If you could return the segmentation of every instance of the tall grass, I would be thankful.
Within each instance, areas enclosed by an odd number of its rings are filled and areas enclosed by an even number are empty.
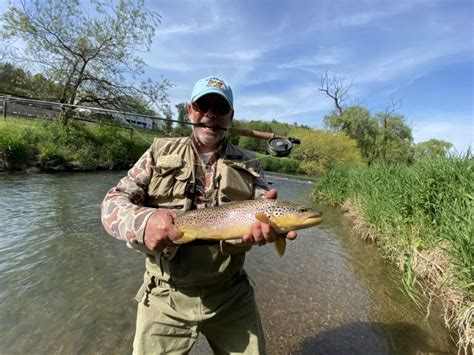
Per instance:
[[[9,170],[23,169],[29,166],[36,166],[43,170],[85,170],[98,168],[111,169],[120,169],[127,168],[136,161],[152,142],[152,136],[141,137],[136,133],[132,140],[130,136],[130,131],[114,126],[98,124],[89,126],[73,121],[66,126],[56,122],[44,121],[31,121],[10,118],[0,122],[0,151],[5,168]]]
[[[420,303],[420,295],[415,291],[419,285],[425,295],[443,299],[445,307],[445,318],[448,326],[457,332],[460,338],[460,346],[466,350],[473,342],[472,338],[474,271],[474,160],[469,152],[463,156],[427,159],[419,161],[412,166],[400,165],[381,165],[348,169],[340,168],[334,169],[325,174],[316,184],[313,196],[332,204],[346,204],[357,216],[358,229],[375,239],[377,243],[389,258],[396,262],[404,272],[404,283],[409,294],[416,302]]]

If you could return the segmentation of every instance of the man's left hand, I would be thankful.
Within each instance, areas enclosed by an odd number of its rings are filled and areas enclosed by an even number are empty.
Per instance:
[[[242,239],[244,243],[263,245],[267,243],[275,242],[276,238],[285,238],[293,240],[297,237],[296,231],[290,231],[286,234],[277,234],[270,225],[262,222],[257,222],[253,225],[251,234],[245,234]],[[265,193],[265,198],[270,199],[276,199],[278,192],[275,188],[270,190]]]

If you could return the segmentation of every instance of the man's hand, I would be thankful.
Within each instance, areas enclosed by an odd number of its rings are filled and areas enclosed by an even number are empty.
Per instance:
[[[262,222],[257,222],[253,225],[251,234],[245,234],[242,239],[244,243],[263,245],[269,242],[275,242],[276,238],[285,238],[293,240],[297,237],[296,231],[290,231],[286,234],[276,234],[270,225]],[[270,190],[265,193],[265,198],[270,199],[276,199],[278,192],[275,188]]]
[[[174,225],[174,220],[176,217],[176,212],[170,210],[162,209],[154,213],[149,219],[145,227],[144,236],[144,244],[149,249],[160,253],[164,248],[177,246],[172,242],[180,237],[184,234]]]

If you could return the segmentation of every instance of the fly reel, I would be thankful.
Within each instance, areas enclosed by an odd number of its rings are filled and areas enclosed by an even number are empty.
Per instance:
[[[290,154],[294,144],[300,144],[300,140],[296,138],[288,137],[289,138],[283,137],[275,137],[270,139],[267,143],[267,147],[266,149],[269,154],[273,156],[280,157],[285,157]]]

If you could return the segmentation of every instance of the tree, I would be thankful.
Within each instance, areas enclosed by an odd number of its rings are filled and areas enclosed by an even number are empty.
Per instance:
[[[179,136],[189,136],[191,133],[191,127],[187,124],[188,116],[187,102],[183,102],[176,105],[175,106],[178,112],[178,116],[177,120],[179,121],[176,131]]]
[[[374,150],[377,138],[379,132],[377,122],[371,115],[369,111],[363,107],[359,106],[353,106],[346,108],[340,115],[334,112],[330,115],[324,117],[325,125],[336,132],[341,131],[346,133],[350,137],[356,141],[365,160],[370,163],[374,158]]]
[[[391,101],[384,112],[378,113],[373,117],[369,111],[360,105],[347,106],[345,102],[348,96],[348,92],[352,84],[345,85],[343,77],[335,75],[331,78],[327,71],[321,75],[320,91],[324,92],[327,96],[333,100],[336,108],[331,114],[324,117],[324,121],[327,127],[335,131],[340,131],[345,132],[348,136],[357,141],[358,146],[364,159],[369,165],[376,161],[408,163],[413,161],[413,141],[411,129],[406,123],[403,116],[394,113],[400,105]]]
[[[318,90],[325,93],[329,97],[333,100],[336,108],[336,114],[341,115],[345,106],[345,102],[348,96],[348,92],[352,85],[352,83],[348,84],[345,84],[345,79],[341,76],[334,74],[331,78],[327,69],[324,74],[321,74],[320,79],[320,86]]]
[[[60,87],[50,80],[46,79],[42,74],[37,74],[33,75],[28,71],[22,69],[10,63],[0,63],[0,93],[15,96],[47,100],[56,97],[60,91]]]
[[[172,133],[173,129],[173,124],[172,119],[173,119],[171,107],[167,106],[163,109],[166,120],[164,122],[164,130],[167,135],[169,135]]]
[[[453,148],[453,144],[449,142],[444,140],[434,139],[430,139],[430,140],[419,143],[415,145],[415,158],[417,159],[425,157],[444,157],[448,155],[449,150]]]
[[[414,154],[413,145],[412,129],[405,123],[404,115],[396,115],[387,112],[375,114],[375,119],[377,120],[379,133],[376,140],[375,149],[375,153],[373,157],[373,161],[377,161],[393,163],[412,163]]]
[[[321,130],[297,128],[290,132],[290,136],[295,136],[301,139],[301,145],[295,145],[290,157],[300,162],[300,169],[310,175],[318,175],[331,168],[337,166],[355,166],[359,165],[363,162],[360,151],[357,146],[357,142],[349,137],[346,133],[342,132],[333,133]]]
[[[17,96],[28,96],[29,74],[23,70],[9,63],[2,63],[0,66],[0,93],[7,94]]]
[[[20,0],[18,5],[11,5],[0,21],[2,25],[0,36],[5,44],[10,43],[9,55],[19,61],[28,63],[29,67],[33,67],[60,86],[61,90],[57,98],[59,102],[70,104],[94,103],[100,106],[127,109],[127,97],[140,97],[147,105],[156,104],[160,110],[167,102],[167,90],[171,84],[166,80],[159,82],[147,80],[139,84],[128,83],[126,77],[136,78],[144,72],[145,62],[135,53],[149,50],[156,27],[160,22],[160,14],[144,9],[144,0],[90,0],[83,5],[77,0]],[[24,50],[15,48],[13,44],[19,40],[27,44]]]

